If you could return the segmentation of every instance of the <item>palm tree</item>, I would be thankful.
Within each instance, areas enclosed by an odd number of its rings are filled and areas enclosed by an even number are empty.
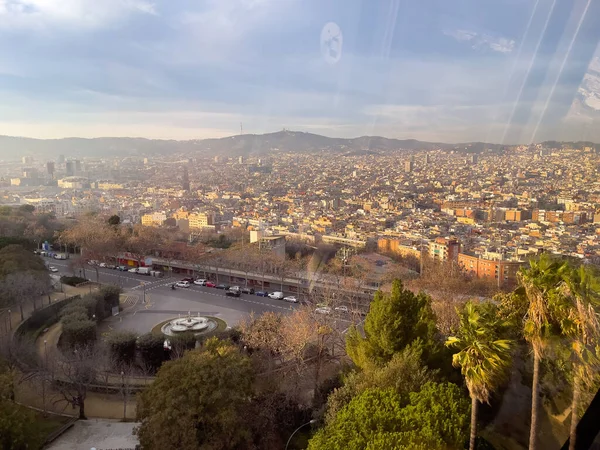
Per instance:
[[[571,409],[571,415],[569,449],[574,450],[576,443],[576,434],[579,404],[582,384],[590,382],[599,365],[599,361],[596,354],[596,348],[600,342],[600,324],[596,310],[600,300],[600,280],[589,267],[582,266],[566,271],[563,276],[565,294],[560,317],[563,334],[570,340],[573,369],[573,393]]]
[[[559,331],[552,312],[552,300],[555,292],[561,280],[563,273],[567,268],[566,262],[555,260],[546,255],[542,255],[538,260],[531,260],[529,269],[522,268],[518,275],[519,283],[524,288],[527,300],[527,309],[524,320],[523,333],[526,340],[531,344],[534,358],[533,365],[532,400],[529,450],[535,450],[538,426],[537,421],[539,414],[539,389],[540,363],[548,343],[553,334]]]
[[[488,402],[491,394],[506,374],[511,364],[511,348],[513,344],[512,340],[499,338],[507,323],[497,317],[496,307],[492,304],[476,305],[469,301],[459,313],[460,319],[460,324],[457,335],[449,337],[446,342],[447,346],[456,348],[460,352],[453,354],[453,366],[461,368],[471,398],[472,406],[471,413],[470,450],[475,450],[478,402]]]

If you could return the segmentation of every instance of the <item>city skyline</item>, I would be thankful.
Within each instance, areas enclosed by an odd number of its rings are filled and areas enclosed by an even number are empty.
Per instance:
[[[551,139],[600,141],[598,73],[599,59],[598,3],[503,0],[492,5],[466,0],[452,6],[438,0],[426,5],[406,5],[390,0],[371,7],[362,1],[321,3],[314,1],[204,1],[192,6],[184,2],[110,1],[100,3],[87,0],[56,1],[23,0],[0,3],[2,49],[0,60],[0,134],[42,138],[124,136],[186,140],[236,135],[242,122],[245,132],[257,134],[287,128],[336,137],[372,135],[437,142],[487,141],[501,144],[532,143]]]

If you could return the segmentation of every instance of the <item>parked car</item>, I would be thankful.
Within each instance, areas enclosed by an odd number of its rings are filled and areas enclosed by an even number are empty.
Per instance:
[[[315,312],[321,314],[331,314],[331,308],[326,306],[322,306],[324,307],[319,307],[315,309]]]
[[[150,267],[139,267],[137,273],[150,276],[151,269]]]
[[[128,271],[128,270],[127,266],[120,265],[119,267],[118,265],[116,269],[119,271]]]
[[[105,267],[109,269],[115,269],[118,267],[113,264],[106,264],[106,266]]]
[[[294,303],[298,303],[298,299],[294,296],[287,296],[282,299],[285,301]]]
[[[335,311],[339,312],[348,313],[349,311],[348,307],[344,305],[340,305],[342,306],[335,307]]]
[[[100,269],[101,268],[106,268],[106,263],[102,262],[99,264]]]
[[[258,296],[264,297],[268,297],[269,295],[268,291],[257,291],[255,294]]]
[[[224,284],[220,284],[216,286],[217,289],[228,290],[230,288],[229,285]]]
[[[185,277],[180,281],[186,281],[190,283],[191,284],[195,281],[194,278],[190,277]]]
[[[138,272],[138,268],[132,268],[127,271],[131,273],[136,273]]]
[[[216,286],[216,284],[214,282],[210,281],[206,281],[205,285],[206,287],[215,288]]]
[[[231,290],[240,292],[241,289],[240,286],[231,286],[229,289]]]
[[[268,295],[269,298],[274,299],[280,300],[284,298],[284,296],[283,292],[277,291],[276,291],[269,294]]]
[[[226,296],[239,297],[240,297],[240,291],[238,290],[228,289],[226,292]]]
[[[58,269],[56,267],[52,266],[48,266],[49,271],[52,272],[58,272]]]
[[[196,285],[203,286],[205,286],[207,282],[207,280],[203,279],[197,279],[192,282]]]
[[[95,260],[91,260],[87,262],[88,265],[93,266],[100,264]]]
[[[190,283],[188,281],[182,280],[181,281],[177,281],[175,284],[177,287],[188,288],[190,287]]]
[[[245,287],[241,289],[241,292],[245,294],[254,294],[255,292],[254,288],[250,287]]]

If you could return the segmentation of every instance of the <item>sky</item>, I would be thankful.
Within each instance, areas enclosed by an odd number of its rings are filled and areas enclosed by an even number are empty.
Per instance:
[[[374,135],[442,142],[481,141],[512,144],[554,140],[600,140],[600,0],[243,0],[0,0],[0,134],[43,138],[125,136],[172,139],[197,139],[245,133],[273,132],[284,128],[340,137]]]

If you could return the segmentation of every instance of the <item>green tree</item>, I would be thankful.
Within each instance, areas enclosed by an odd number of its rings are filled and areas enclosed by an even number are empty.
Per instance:
[[[453,355],[453,364],[461,368],[471,399],[471,411],[470,450],[475,450],[478,402],[484,402],[489,403],[489,397],[504,377],[511,364],[511,349],[513,342],[507,339],[501,339],[503,330],[507,325],[498,319],[497,308],[492,304],[476,305],[469,301],[460,313],[460,324],[457,335],[448,338],[446,345],[460,350]]]
[[[174,448],[183,450],[204,449],[246,449],[251,435],[251,431],[243,416],[251,401],[253,380],[253,373],[250,360],[233,345],[213,338],[205,342],[203,348],[186,352],[182,358],[165,363],[160,369],[154,382],[140,394],[137,407],[138,418],[141,423],[137,431],[142,447],[149,450],[155,449]]]
[[[555,319],[553,312],[554,302],[558,296],[556,290],[562,279],[563,273],[567,268],[567,264],[543,254],[538,260],[531,260],[529,268],[522,269],[518,274],[519,283],[524,288],[527,304],[523,325],[523,335],[532,347],[533,353],[533,372],[532,393],[531,424],[529,442],[529,450],[537,449],[537,432],[540,401],[539,397],[540,383],[540,364],[550,339],[560,331],[560,325]]]
[[[116,226],[120,224],[120,217],[117,215],[113,215],[109,217],[108,221],[107,221],[109,225]]]
[[[368,389],[354,399],[337,413],[336,418],[316,433],[309,443],[309,450],[347,449],[354,450],[391,448],[396,449],[461,449],[467,438],[469,404],[456,385],[449,383],[438,384],[429,382],[424,385],[421,391],[402,396],[393,389]]]
[[[597,311],[600,300],[600,280],[590,267],[581,266],[577,268],[571,268],[563,273],[565,297],[559,315],[561,322],[562,331],[570,343],[573,377],[569,449],[574,450],[576,446],[576,432],[578,420],[578,413],[582,386],[591,384],[600,364],[596,350],[600,344],[600,326]]]
[[[412,392],[418,391],[425,383],[433,381],[437,373],[427,368],[424,364],[422,358],[422,342],[418,339],[401,351],[393,355],[392,359],[385,365],[381,367],[374,365],[368,366],[363,370],[356,370],[344,377],[342,386],[334,390],[329,396],[327,400],[326,423],[331,422],[341,408],[348,404],[352,399],[368,389],[377,388],[383,389],[392,388],[401,396],[405,396]]]
[[[438,333],[436,327],[435,316],[431,308],[431,298],[423,293],[415,294],[411,291],[404,288],[400,280],[394,280],[390,294],[385,294],[380,291],[376,293],[365,321],[364,330],[364,338],[356,327],[351,328],[348,333],[346,342],[347,352],[357,366],[363,368],[373,363],[384,364],[390,360],[393,355],[418,338],[423,340],[426,359],[439,347],[437,337]]]

